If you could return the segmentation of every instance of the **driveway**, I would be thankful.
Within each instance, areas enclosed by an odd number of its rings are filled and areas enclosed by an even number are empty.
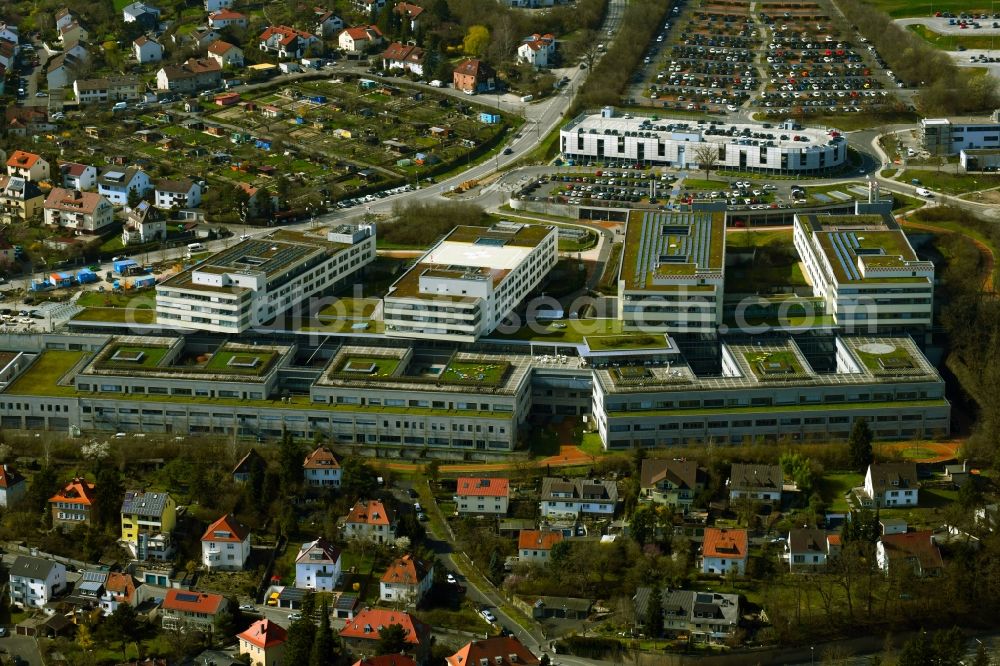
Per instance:
[[[34,638],[25,636],[11,635],[4,638],[0,638],[0,654],[5,654],[10,656],[19,657],[25,663],[31,666],[43,666],[44,663]],[[12,627],[7,630],[13,631]]]

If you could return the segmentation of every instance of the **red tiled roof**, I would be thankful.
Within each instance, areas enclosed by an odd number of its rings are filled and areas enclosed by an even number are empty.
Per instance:
[[[370,33],[373,33],[375,37],[380,38],[383,36],[377,26],[373,25],[368,26],[359,26],[348,28],[344,30],[350,37],[356,41],[361,40],[367,40],[371,39]]]
[[[88,505],[92,505],[94,496],[95,485],[81,478],[75,478],[62,489],[49,499],[49,502],[61,502]]]
[[[131,575],[125,573],[111,572],[105,582],[105,590],[114,595],[117,601],[131,602],[136,591],[134,580]]]
[[[418,63],[422,61],[424,54],[424,50],[418,47],[397,42],[392,42],[383,53],[383,58],[386,60],[402,62],[413,62]]]
[[[98,192],[86,192],[58,187],[53,187],[44,203],[44,209],[56,209],[64,211],[79,212],[87,214],[91,214],[96,211],[103,198]]]
[[[260,36],[260,41],[268,41],[272,36],[277,35],[280,37],[280,44],[286,45],[299,38],[309,41],[315,38],[312,34],[287,26],[280,25],[268,27]]]
[[[943,567],[943,560],[939,548],[933,541],[933,533],[928,530],[881,536],[880,540],[883,545],[888,560],[901,560],[916,559],[923,570],[939,569]]]
[[[421,7],[407,2],[399,2],[394,7],[394,12],[401,14],[406,14],[411,19],[415,19],[425,10]]]
[[[232,20],[247,19],[246,15],[229,9],[222,9],[208,16],[209,20]]]
[[[214,615],[225,604],[225,598],[221,595],[203,592],[190,591],[171,588],[167,592],[162,604],[162,609],[169,610],[203,613]]]
[[[459,64],[453,71],[458,74],[463,75],[468,75],[476,77],[483,76],[487,78],[494,75],[494,71],[489,65],[478,59],[467,59]]]
[[[244,631],[237,635],[238,639],[244,640],[262,649],[266,649],[283,644],[287,639],[287,633],[285,629],[266,618],[253,623]]]
[[[469,477],[460,477],[457,482],[457,494],[460,496],[488,496],[509,497],[509,479],[505,478]]]
[[[39,155],[19,150],[16,150],[10,157],[6,163],[8,167],[27,168],[29,169],[34,166],[37,161],[41,159]]]
[[[706,528],[704,534],[703,557],[735,559],[744,559],[748,552],[748,536],[746,530],[737,529]]]
[[[446,658],[447,666],[478,666],[485,660],[491,666],[534,666],[540,663],[539,659],[518,640],[513,637],[496,637],[483,640],[473,641],[467,644],[452,655]]]
[[[562,532],[546,530],[521,530],[519,534],[518,545],[518,549],[543,550],[551,550],[552,547],[563,540]]]
[[[0,488],[8,489],[17,484],[25,481],[25,477],[15,470],[12,466],[6,465],[2,465],[0,468]]]
[[[340,467],[336,457],[330,449],[324,446],[320,446],[306,456],[303,464],[303,468],[308,469],[336,469]]]
[[[331,543],[321,536],[314,541],[302,545],[295,560],[296,564],[301,563],[315,563],[330,562],[335,563],[340,560],[341,554],[337,546]],[[309,559],[314,552],[321,552],[323,559],[319,560],[313,559]]]
[[[412,585],[416,585],[428,575],[429,569],[425,563],[420,560],[414,559],[411,555],[407,554],[391,563],[386,572],[381,579],[381,582]]]
[[[201,538],[201,541],[224,542],[242,542],[248,537],[250,532],[248,528],[240,523],[230,514],[226,514],[208,527]],[[216,532],[220,533],[218,536]]]
[[[206,52],[218,55],[223,55],[232,49],[237,48],[232,44],[222,40],[218,40],[209,45]]]
[[[376,500],[366,501],[360,499],[352,508],[346,520],[347,523],[354,523],[374,525],[389,525],[391,522],[391,516],[382,502]]]
[[[405,634],[405,642],[410,645],[419,646],[425,641],[429,635],[430,627],[407,613],[375,608],[362,610],[354,619],[348,622],[340,632],[341,637],[347,639],[355,639],[378,640],[381,629],[390,625],[397,624],[403,627]]]

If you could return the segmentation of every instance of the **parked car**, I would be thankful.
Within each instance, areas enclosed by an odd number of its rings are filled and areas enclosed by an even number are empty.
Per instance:
[[[483,609],[480,613],[482,616],[488,623],[493,624],[497,621],[495,616],[487,609]]]

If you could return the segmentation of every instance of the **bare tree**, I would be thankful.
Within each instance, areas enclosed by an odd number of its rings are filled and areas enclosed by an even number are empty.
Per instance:
[[[704,143],[697,146],[694,151],[694,156],[700,168],[704,170],[707,178],[709,176],[712,169],[717,164],[719,151],[718,144],[712,143]]]

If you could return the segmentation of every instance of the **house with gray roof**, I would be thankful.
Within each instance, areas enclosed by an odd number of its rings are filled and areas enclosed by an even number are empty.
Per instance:
[[[66,588],[66,569],[64,565],[49,559],[27,556],[18,556],[9,571],[9,592],[11,604],[23,608],[41,608]]]
[[[663,628],[666,635],[672,638],[687,638],[694,643],[722,644],[736,632],[740,617],[740,601],[738,595],[686,590],[676,590],[664,589],[662,593],[663,619]],[[637,589],[634,599],[637,617],[644,618],[653,588],[643,587]]]
[[[748,498],[752,500],[767,503],[780,503],[783,486],[783,474],[780,465],[738,464],[732,464],[730,478],[728,482],[729,492],[731,501]]]
[[[542,482],[540,508],[542,516],[571,516],[578,517],[582,514],[605,516],[613,516],[618,502],[618,489],[615,481],[545,477]]]

